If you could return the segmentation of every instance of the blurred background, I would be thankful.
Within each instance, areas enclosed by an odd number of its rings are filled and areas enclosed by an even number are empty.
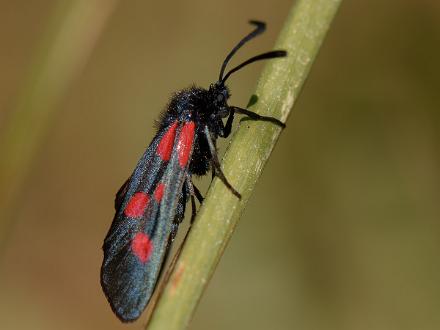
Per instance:
[[[440,179],[440,115],[439,111],[440,3],[432,0],[344,1],[299,99],[237,229],[191,323],[190,329],[440,329]],[[8,210],[2,209],[0,265],[0,329],[142,329],[145,315],[136,323],[124,326],[112,313],[98,283],[102,257],[101,244],[112,220],[114,195],[134,167],[155,132],[153,124],[172,92],[194,83],[205,87],[217,78],[220,65],[228,51],[248,30],[247,19],[257,18],[268,22],[268,32],[238,52],[234,64],[272,47],[293,2],[289,1],[225,1],[208,3],[204,1],[166,2],[128,1],[0,1],[0,131],[25,107],[27,96],[46,87],[33,87],[41,69],[69,63],[69,56],[81,58],[76,64],[49,79],[54,102],[39,101],[52,109],[47,126],[28,130],[30,143],[39,145]],[[255,64],[238,73],[228,82],[233,94],[230,104],[246,106],[263,64]],[[57,52],[44,65],[44,57],[55,39]],[[12,181],[21,174],[11,173],[0,186]],[[0,149],[0,162],[8,163]]]

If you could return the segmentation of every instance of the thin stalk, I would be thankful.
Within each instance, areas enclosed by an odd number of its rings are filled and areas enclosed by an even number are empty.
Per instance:
[[[160,297],[147,327],[151,330],[172,330],[185,329],[191,320],[199,300],[208,283],[233,232],[256,183],[273,148],[281,132],[280,128],[270,123],[246,120],[242,122],[225,154],[222,165],[224,173],[231,183],[242,195],[241,201],[235,196],[217,179],[213,181],[172,272]],[[292,8],[274,49],[284,49],[288,51],[288,58],[268,61],[258,83],[255,94],[258,99],[252,110],[259,114],[273,116],[285,122],[296,101],[314,60],[340,4],[341,0],[298,0]]]

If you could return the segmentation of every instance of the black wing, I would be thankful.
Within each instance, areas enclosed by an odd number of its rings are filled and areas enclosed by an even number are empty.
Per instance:
[[[187,195],[184,186],[193,149],[195,126],[194,122],[176,122],[158,133],[140,160],[132,175],[117,193],[115,204],[117,209],[115,217],[103,244],[104,258],[101,270],[101,284],[108,300],[115,314],[123,321],[132,321],[137,319],[145,308],[155,288],[169,245],[171,232],[176,230],[175,218],[182,218]]]

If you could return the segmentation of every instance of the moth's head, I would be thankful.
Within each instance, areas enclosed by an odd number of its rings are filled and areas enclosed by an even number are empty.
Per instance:
[[[227,100],[229,99],[230,95],[229,91],[225,84],[224,84],[220,81],[217,82],[212,84],[211,84],[209,88],[209,92],[211,104],[213,104],[217,110],[221,112],[228,108]]]

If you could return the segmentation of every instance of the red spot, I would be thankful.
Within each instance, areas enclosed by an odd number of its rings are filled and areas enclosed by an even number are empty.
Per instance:
[[[176,131],[177,126],[177,122],[176,122],[171,125],[163,136],[159,143],[157,150],[158,155],[165,161],[169,161],[173,147]]]
[[[187,164],[192,147],[193,139],[194,139],[195,123],[191,121],[190,122],[186,122],[181,131],[180,134],[177,148],[178,152],[179,164],[180,162],[181,167],[183,167]]]
[[[144,263],[149,259],[153,250],[153,246],[152,242],[147,235],[141,232],[138,232],[134,237],[131,243],[131,247],[133,252],[143,264]]]
[[[163,196],[165,185],[163,183],[159,183],[159,184],[156,189],[154,193],[154,197],[157,202],[159,203],[161,200]]]
[[[136,192],[131,198],[124,211],[124,212],[127,217],[131,217],[135,218],[140,217],[143,215],[149,201],[149,197],[146,193],[142,192]]]
[[[177,268],[174,275],[171,280],[171,294],[174,295],[176,290],[181,282],[181,279],[185,269],[185,265],[184,262],[181,261],[177,266]]]

